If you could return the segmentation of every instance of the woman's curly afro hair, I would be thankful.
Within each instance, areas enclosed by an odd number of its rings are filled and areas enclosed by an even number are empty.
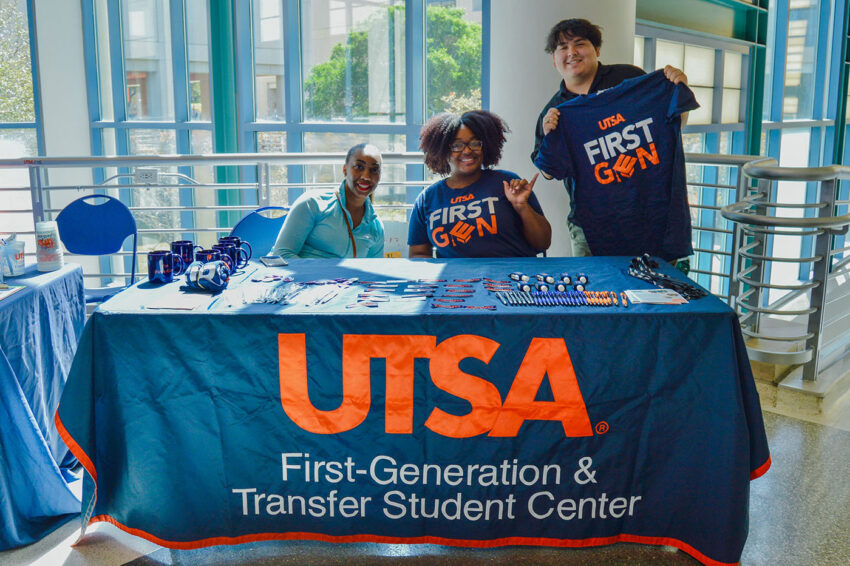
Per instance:
[[[425,163],[432,172],[443,175],[448,175],[451,171],[449,160],[451,152],[449,147],[454,140],[461,125],[469,128],[482,143],[483,159],[483,166],[489,168],[498,164],[502,153],[502,148],[506,140],[505,134],[510,131],[506,123],[496,114],[483,110],[474,110],[466,112],[459,116],[451,113],[442,113],[433,117],[424,124],[420,132],[420,148],[425,154]]]

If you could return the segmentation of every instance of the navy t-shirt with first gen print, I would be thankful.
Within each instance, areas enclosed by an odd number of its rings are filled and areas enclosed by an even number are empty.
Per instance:
[[[558,127],[543,138],[535,163],[544,173],[559,179],[572,176],[575,180],[574,208],[577,223],[582,227],[593,255],[612,255],[635,256],[646,252],[672,261],[692,254],[690,213],[688,207],[680,114],[699,107],[691,90],[682,84],[675,85],[664,76],[661,70],[642,76],[626,80],[617,86],[598,93],[575,98],[558,106],[560,116]]]
[[[420,194],[415,201],[409,224],[408,245],[430,244],[440,258],[479,257],[524,257],[535,256],[539,251],[530,246],[523,235],[521,218],[505,196],[503,181],[520,178],[515,174],[507,171],[484,169],[480,178],[469,186],[459,189],[453,189],[443,180],[431,185]],[[535,195],[531,193],[528,201],[533,210],[542,214],[542,210]]]

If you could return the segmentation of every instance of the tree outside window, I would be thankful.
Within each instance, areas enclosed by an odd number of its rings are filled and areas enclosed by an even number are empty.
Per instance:
[[[312,67],[305,82],[305,112],[308,118],[331,120],[355,120],[379,116],[394,121],[404,112],[402,86],[396,87],[394,66],[403,67],[403,62],[394,60],[395,51],[391,49],[390,69],[384,72],[390,82],[388,107],[382,107],[376,112],[375,98],[385,94],[370,92],[377,71],[369,67],[375,60],[373,50],[380,41],[385,47],[388,39],[372,37],[377,33],[386,33],[389,38],[395,38],[404,25],[404,12],[402,7],[388,6],[386,10],[369,18],[347,34],[345,42],[337,43],[332,49],[328,60]],[[481,69],[482,35],[481,24],[465,20],[463,9],[434,5],[427,8],[427,52],[426,56],[427,90],[426,111],[429,116],[442,111],[461,112],[481,107]]]
[[[29,45],[29,36],[25,3],[20,0],[0,0],[0,122],[34,122],[35,118],[31,63]]]

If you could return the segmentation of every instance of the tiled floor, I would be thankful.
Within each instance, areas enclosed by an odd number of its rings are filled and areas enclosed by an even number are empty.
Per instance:
[[[513,547],[487,550],[450,548],[431,545],[413,546],[401,545],[353,544],[338,545],[308,542],[272,542],[189,551],[169,551],[102,523],[93,527],[81,543],[71,548],[79,534],[78,522],[74,520],[36,544],[12,551],[0,552],[0,565],[28,564],[82,566],[131,564],[135,566],[168,564],[311,565],[512,565],[687,565],[698,563],[685,554],[674,549],[625,544],[589,549],[559,549]],[[845,566],[850,564],[850,420],[850,399],[818,424],[771,413],[764,413],[773,464],[768,473],[751,484],[750,531],[741,564],[772,566]]]

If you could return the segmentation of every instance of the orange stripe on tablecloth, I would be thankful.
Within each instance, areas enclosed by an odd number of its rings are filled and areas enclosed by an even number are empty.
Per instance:
[[[93,462],[82,448],[73,438],[64,426],[57,410],[54,419],[58,431],[60,436],[70,450],[92,477],[96,483],[97,475]]]
[[[683,541],[667,537],[653,537],[625,534],[620,534],[615,536],[584,539],[564,539],[537,537],[508,537],[484,540],[453,539],[434,536],[410,537],[396,537],[368,534],[346,535],[328,535],[319,533],[299,532],[275,533],[261,533],[231,537],[216,537],[191,541],[170,541],[157,537],[139,529],[127,527],[108,515],[100,515],[91,518],[90,523],[99,522],[107,522],[128,533],[167,548],[183,550],[195,549],[219,545],[233,545],[254,542],[277,540],[309,540],[336,543],[434,544],[459,547],[486,548],[514,545],[562,547],[576,548],[606,545],[618,542],[627,542],[643,544],[672,546],[690,555],[707,566],[735,566],[738,562],[730,563],[713,560]]]
[[[770,455],[768,455],[767,459],[764,464],[763,464],[751,472],[750,477],[751,480],[758,478],[768,471],[771,466],[772,462]]]

